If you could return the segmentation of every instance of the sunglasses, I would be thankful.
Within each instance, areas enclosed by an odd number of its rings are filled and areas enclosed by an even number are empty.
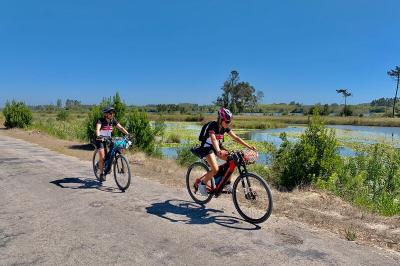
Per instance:
[[[231,120],[225,120],[226,125],[227,124],[230,124],[231,122]]]

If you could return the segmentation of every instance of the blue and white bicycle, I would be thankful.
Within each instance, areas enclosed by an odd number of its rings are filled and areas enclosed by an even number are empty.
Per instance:
[[[103,171],[104,178],[113,171],[115,181],[118,187],[121,191],[125,191],[130,185],[131,179],[131,172],[128,160],[127,160],[123,154],[122,155],[123,150],[127,149],[133,144],[126,135],[125,137],[119,137],[115,138],[107,137],[103,137],[104,142],[106,143],[105,148],[105,155]],[[94,152],[92,161],[93,165],[93,170],[97,180],[101,181],[100,176],[101,172],[99,168],[98,155],[98,148]]]

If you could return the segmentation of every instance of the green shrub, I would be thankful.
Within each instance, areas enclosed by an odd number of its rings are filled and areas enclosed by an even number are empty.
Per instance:
[[[16,127],[20,128],[24,128],[30,125],[32,121],[32,113],[28,108],[23,102],[16,102],[14,99],[11,103],[7,101],[4,110],[3,108],[3,112],[5,119],[4,126],[8,128],[12,128]]]
[[[165,132],[167,125],[166,127],[165,121],[161,116],[160,119],[156,120],[154,124],[154,135],[162,138],[164,136]]]
[[[400,150],[383,144],[376,144],[369,148],[364,153],[360,154],[353,158],[346,158],[337,170],[337,177],[333,185],[328,188],[345,199],[356,204],[378,212],[384,215],[389,215],[400,214]]]
[[[122,100],[118,92],[117,91],[114,97],[113,95],[112,105],[115,109],[115,119],[123,126],[127,125],[126,124],[126,112],[127,108],[125,103]]]
[[[146,113],[137,110],[133,110],[128,114],[127,119],[127,126],[126,128],[133,138],[134,147],[135,147],[145,152],[150,155],[154,154],[156,152],[155,141],[155,132],[151,127],[150,122],[148,118]]]
[[[179,165],[184,166],[188,166],[193,163],[197,161],[198,161],[199,158],[193,154],[190,150],[193,146],[193,144],[188,144],[180,146],[177,150],[177,157],[176,161],[177,161]]]
[[[272,181],[271,176],[271,171],[269,167],[265,165],[256,163],[249,166],[246,168],[250,171],[248,172],[253,172],[257,174],[263,178],[267,181],[270,182]]]
[[[169,134],[165,142],[166,143],[181,143],[181,138],[179,134],[175,133],[170,133],[172,134]]]
[[[60,110],[57,114],[57,120],[60,121],[66,121],[68,120],[70,116],[70,112],[68,110],[62,109],[64,110]]]
[[[85,136],[86,140],[92,140],[96,133],[96,125],[98,120],[102,117],[103,117],[102,110],[104,107],[105,106],[101,104],[100,106],[93,106],[90,110],[84,124],[85,124]]]
[[[275,154],[272,167],[276,184],[281,187],[291,190],[297,186],[307,186],[319,179],[326,180],[333,174],[335,167],[340,162],[340,157],[338,153],[338,145],[334,130],[326,128],[326,127],[317,112],[314,114],[310,123],[304,134],[300,135],[300,141],[293,143],[289,142],[285,133],[281,134],[281,138],[283,142],[278,150]]]
[[[349,228],[345,230],[345,238],[349,241],[355,241],[357,237],[357,235],[355,231],[351,228]]]

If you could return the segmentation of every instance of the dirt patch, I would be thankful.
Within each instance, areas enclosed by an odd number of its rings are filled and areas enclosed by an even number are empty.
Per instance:
[[[368,245],[394,250],[400,253],[400,216],[390,217],[384,217],[366,212],[355,207],[335,196],[323,191],[314,190],[300,191],[296,191],[289,193],[284,193],[273,190],[274,204],[273,214],[279,216],[284,216],[290,219],[304,223],[309,225],[316,229],[321,229],[329,231],[338,235],[345,240],[349,232],[355,235],[355,242]],[[185,188],[185,181],[186,169],[179,166],[173,160],[150,158],[141,153],[127,154],[128,159],[132,165],[133,171],[142,177],[155,180],[167,186]],[[0,128],[0,134],[22,139],[60,153],[79,158],[83,160],[91,160],[93,152],[88,145],[72,141],[60,140],[38,131],[26,131],[18,129],[5,130]],[[284,241],[292,241],[295,245],[300,240],[283,232],[282,237]]]

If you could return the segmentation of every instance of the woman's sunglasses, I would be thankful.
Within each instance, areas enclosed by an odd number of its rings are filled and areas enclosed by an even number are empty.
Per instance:
[[[225,120],[226,125],[227,124],[230,124],[231,122],[231,120]]]

